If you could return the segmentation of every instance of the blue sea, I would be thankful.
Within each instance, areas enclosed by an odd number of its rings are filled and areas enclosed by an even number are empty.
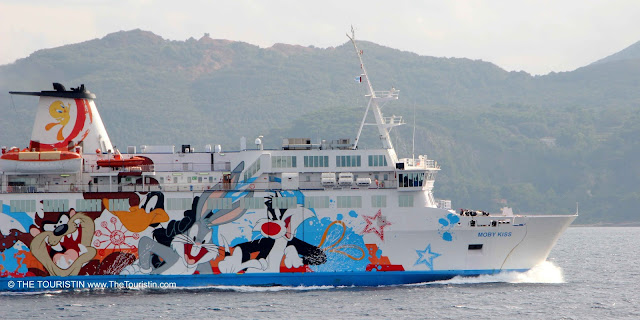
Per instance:
[[[333,319],[640,319],[640,228],[571,227],[562,236],[546,262],[525,273],[510,273],[472,278],[456,278],[446,281],[409,285],[368,288],[342,287],[276,287],[264,288],[242,287],[220,287],[195,289],[135,290],[28,293],[0,293],[0,319],[46,318],[123,319],[310,319],[318,318]]]

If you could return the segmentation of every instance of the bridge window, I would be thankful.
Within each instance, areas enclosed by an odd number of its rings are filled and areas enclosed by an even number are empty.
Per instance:
[[[399,179],[398,183],[399,187],[422,187],[424,183],[425,173],[423,172],[411,172],[407,173],[400,173],[399,175]]]

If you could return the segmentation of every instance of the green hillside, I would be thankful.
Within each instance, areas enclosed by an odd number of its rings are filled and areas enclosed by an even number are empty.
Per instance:
[[[637,138],[640,134],[640,59],[635,50],[625,50],[624,59],[606,59],[574,71],[535,77],[523,72],[507,72],[490,63],[463,59],[425,57],[363,41],[359,43],[374,87],[379,90],[400,89],[400,100],[384,107],[383,112],[404,116],[408,125],[393,130],[394,143],[400,156],[410,156],[414,111],[416,126],[415,152],[437,160],[442,168],[436,183],[435,197],[453,200],[455,208],[475,208],[495,211],[506,204],[517,213],[571,214],[579,201],[581,215],[576,223],[640,223],[640,163],[640,146]],[[366,105],[365,86],[352,80],[361,72],[351,44],[325,49],[277,44],[270,48],[262,48],[246,43],[212,39],[208,36],[184,41],[168,41],[150,32],[135,30],[110,34],[101,39],[39,51],[10,65],[0,66],[0,145],[27,145],[37,101],[33,97],[9,96],[8,91],[50,90],[52,82],[60,82],[69,87],[83,84],[98,96],[97,103],[113,143],[121,148],[128,145],[189,144],[201,149],[206,144],[221,144],[224,150],[239,149],[241,135],[251,140],[262,134],[267,147],[278,148],[283,137],[308,137],[317,142],[321,139],[354,138]],[[372,127],[365,127],[360,148],[378,147],[377,134]]]

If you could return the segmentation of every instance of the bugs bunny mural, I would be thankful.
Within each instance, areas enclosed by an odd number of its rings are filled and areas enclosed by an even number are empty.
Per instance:
[[[204,191],[202,195],[193,199],[192,208],[185,211],[182,219],[169,221],[166,227],[157,228],[153,232],[153,238],[146,236],[140,238],[138,249],[139,258],[136,262],[122,271],[121,275],[134,274],[193,274],[197,271],[201,274],[209,274],[213,273],[209,262],[217,258],[219,254],[219,247],[212,242],[212,231],[211,227],[231,222],[242,216],[247,211],[240,206],[240,201],[233,202],[230,209],[211,210],[207,204],[209,200],[229,197],[231,192],[239,192],[236,188],[239,177],[244,168],[244,164],[242,161],[231,173],[231,191],[227,190],[223,191],[210,190]],[[244,197],[253,197],[253,191],[244,192]]]

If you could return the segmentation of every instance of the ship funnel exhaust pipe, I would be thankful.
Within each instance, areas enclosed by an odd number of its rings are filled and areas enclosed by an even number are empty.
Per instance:
[[[82,85],[68,91],[61,83],[53,83],[54,91],[28,92],[10,92],[11,94],[40,96],[36,114],[35,121],[29,146],[30,150],[44,151],[51,150],[66,150],[73,151],[77,146],[81,146],[84,150],[100,150],[105,151],[114,150],[94,101],[96,95],[90,92]]]

